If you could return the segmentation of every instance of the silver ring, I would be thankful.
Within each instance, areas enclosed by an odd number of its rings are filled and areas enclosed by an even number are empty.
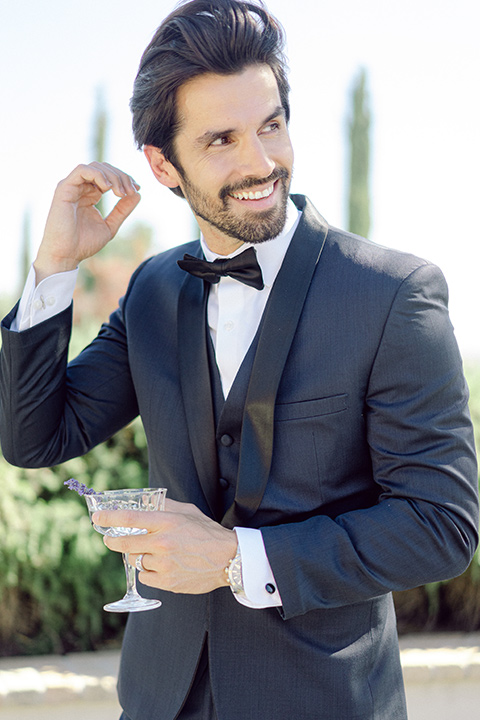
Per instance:
[[[143,564],[143,558],[144,556],[145,555],[141,554],[136,557],[135,561],[135,565],[138,571],[141,572],[147,572],[147,571]]]

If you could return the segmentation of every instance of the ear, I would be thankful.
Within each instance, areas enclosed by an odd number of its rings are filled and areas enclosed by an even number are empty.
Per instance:
[[[145,145],[143,151],[149,164],[157,180],[163,185],[170,188],[174,188],[180,186],[180,181],[178,173],[175,167],[165,158],[160,149],[150,145]]]

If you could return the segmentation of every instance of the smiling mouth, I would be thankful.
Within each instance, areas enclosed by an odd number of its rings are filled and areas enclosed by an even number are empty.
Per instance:
[[[274,191],[274,187],[275,183],[274,183],[262,191],[250,191],[234,192],[230,193],[230,196],[238,200],[258,200],[269,197]]]

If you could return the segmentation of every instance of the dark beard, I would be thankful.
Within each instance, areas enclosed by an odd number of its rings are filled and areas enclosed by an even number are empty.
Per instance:
[[[191,184],[183,173],[182,179],[184,184],[184,193],[194,214],[201,218],[226,235],[242,242],[257,244],[268,241],[280,234],[285,226],[287,215],[287,206],[290,183],[290,177],[288,171],[284,168],[276,168],[268,178],[246,180],[234,186],[224,186],[219,193],[219,198],[223,205],[216,211],[208,212],[209,208],[208,199],[203,196],[200,191]],[[253,212],[241,218],[237,217],[230,213],[229,204],[233,200],[229,197],[232,192],[239,192],[270,183],[278,181],[282,195],[280,206],[261,212]]]

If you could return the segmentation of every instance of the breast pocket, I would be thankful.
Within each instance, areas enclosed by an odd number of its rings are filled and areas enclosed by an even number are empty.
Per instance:
[[[329,495],[329,485],[335,482],[338,461],[344,444],[341,439],[347,425],[345,415],[348,408],[348,396],[347,393],[304,401],[277,404],[275,409],[274,442],[271,472],[271,480],[267,487],[264,498],[265,504],[276,510],[288,508],[292,513],[308,512],[326,502]]]
[[[319,416],[332,414],[341,412],[347,409],[347,404],[348,394],[339,394],[337,395],[305,401],[277,404],[275,412],[275,421],[280,422],[313,418]]]

